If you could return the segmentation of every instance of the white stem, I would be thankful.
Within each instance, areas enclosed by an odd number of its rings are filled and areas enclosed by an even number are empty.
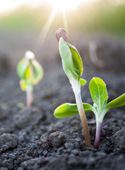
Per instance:
[[[76,102],[78,109],[81,120],[83,127],[83,129],[85,137],[86,146],[90,146],[91,144],[90,140],[90,136],[88,126],[86,117],[83,106],[82,102],[80,89],[80,84],[76,84],[79,85],[79,86],[73,86],[73,90],[75,95]]]
[[[94,144],[94,148],[98,148],[99,146],[101,133],[102,123],[97,120],[96,121],[96,135]]]
[[[26,95],[26,106],[29,108],[31,108],[33,101],[33,88],[29,88],[28,90],[27,88]]]

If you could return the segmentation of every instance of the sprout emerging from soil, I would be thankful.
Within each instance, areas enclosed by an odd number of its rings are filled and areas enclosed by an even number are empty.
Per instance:
[[[82,60],[78,51],[74,45],[73,46],[73,42],[70,36],[64,29],[60,28],[60,29],[56,31],[56,35],[57,39],[59,42],[59,50],[62,61],[62,64],[64,71],[68,78],[73,90],[75,97],[79,113],[83,127],[85,138],[86,147],[91,145],[90,140],[90,138],[88,126],[87,122],[86,117],[82,103],[81,94],[81,86],[86,84],[87,83],[86,80],[82,79],[81,78],[83,71],[83,67]]]
[[[108,103],[107,104],[108,96],[106,85],[103,80],[97,77],[94,77],[90,82],[89,87],[92,99],[94,104],[93,105],[93,106],[89,104],[85,103],[83,103],[83,106],[85,110],[85,112],[89,112],[91,111],[95,114],[96,122],[96,133],[94,147],[97,148],[98,148],[100,142],[100,138],[101,134],[102,124],[104,117],[108,111],[112,108],[116,108],[118,107],[125,106],[125,93],[119,97]],[[77,105],[75,104],[66,103],[64,104],[63,104],[56,109],[54,113],[55,117],[60,118],[62,118],[78,114],[78,112]]]
[[[93,102],[92,110],[95,115],[96,121],[96,134],[94,146],[96,148],[98,148],[100,141],[101,132],[102,124],[104,117],[109,110],[109,109],[118,107],[123,106],[125,105],[125,93],[119,97],[112,101],[108,103],[107,104],[108,98],[108,94],[105,82],[101,79],[96,77],[94,78],[90,81],[89,88]]]
[[[33,101],[33,85],[36,85],[43,77],[44,72],[42,66],[35,60],[35,56],[34,55],[31,51],[28,51],[25,53],[25,57],[18,63],[17,68],[17,73],[20,79],[21,79],[20,82],[20,86],[23,91],[26,91],[26,105],[29,109],[32,105]]]

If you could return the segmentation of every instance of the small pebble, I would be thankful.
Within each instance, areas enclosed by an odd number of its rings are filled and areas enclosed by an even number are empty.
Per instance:
[[[66,140],[65,134],[63,132],[59,132],[58,131],[51,133],[49,137],[50,145],[54,147],[54,146],[59,147],[62,145],[63,145],[63,144]]]

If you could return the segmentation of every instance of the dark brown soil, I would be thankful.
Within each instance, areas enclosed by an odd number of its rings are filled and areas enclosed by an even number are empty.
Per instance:
[[[56,107],[61,104],[67,102],[75,103],[75,99],[69,83],[62,69],[61,62],[58,53],[53,60],[51,55],[51,63],[49,63],[49,59],[50,51],[48,57],[44,62],[44,66],[45,74],[43,80],[35,87],[34,96],[34,103],[32,109],[22,108],[20,102],[25,103],[25,93],[20,90],[19,85],[19,80],[16,74],[15,67],[6,71],[5,67],[1,68],[0,82],[0,156],[0,170],[84,170],[125,170],[125,107],[111,110],[104,119],[99,149],[97,150],[92,147],[86,148],[84,140],[84,136],[79,116],[74,116],[63,119],[57,119],[53,116],[53,112]],[[104,51],[108,48],[111,50],[115,49],[117,52],[110,52],[110,57],[106,59],[104,53],[99,51],[101,47],[98,50],[101,58],[105,63],[105,68],[100,68],[92,64],[89,60],[84,59],[84,72],[83,77],[89,82],[93,76],[100,77],[106,82],[109,95],[109,101],[117,97],[125,92],[125,70],[123,67],[123,63],[125,51],[121,44],[117,50],[117,43],[113,42],[116,46],[116,48],[112,47],[112,42],[110,39],[109,44]],[[95,121],[93,113],[87,113],[87,117],[90,131],[92,144],[93,144],[95,135]],[[92,103],[88,87],[87,85],[82,88],[82,98],[84,102]],[[82,47],[78,46],[82,56],[87,56],[87,48],[84,47],[86,51],[84,54]],[[116,54],[111,68],[110,63],[113,58],[114,53]],[[119,69],[115,70],[116,65]],[[109,55],[108,51],[105,55]],[[120,60],[122,68],[120,66]]]

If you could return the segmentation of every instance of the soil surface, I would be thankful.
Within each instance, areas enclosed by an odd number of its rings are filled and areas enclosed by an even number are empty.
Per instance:
[[[84,136],[82,126],[78,115],[62,119],[57,119],[53,116],[53,112],[56,107],[61,104],[67,102],[75,103],[75,99],[70,85],[67,78],[64,74],[58,52],[57,52],[56,56],[51,63],[47,61],[43,65],[45,73],[43,80],[35,87],[34,94],[34,103],[32,108],[28,109],[24,107],[25,101],[25,93],[20,90],[19,85],[19,80],[15,71],[15,67],[11,68],[7,66],[8,70],[1,66],[0,85],[0,160],[0,170],[84,170],[82,169],[89,170],[125,170],[125,107],[110,110],[106,116],[103,123],[100,145],[98,150],[92,147],[85,147]],[[83,77],[89,82],[92,77],[99,77],[103,79],[107,85],[109,96],[109,101],[119,96],[125,92],[125,68],[123,67],[125,56],[125,49],[122,45],[106,39],[106,41],[103,40],[102,46],[98,46],[98,54],[105,64],[103,68],[101,68],[94,64],[89,60],[84,59],[84,72]],[[95,119],[93,113],[87,113],[87,117],[91,136],[91,141],[93,146],[95,136]],[[92,103],[88,87],[87,85],[82,88],[82,98],[84,102]],[[78,45],[81,55],[87,56],[88,47],[83,43],[83,48],[79,45]],[[1,57],[1,63],[3,62],[8,65],[7,60],[4,61],[4,57]],[[112,60],[114,61],[111,67],[110,65]],[[103,52],[101,56],[101,48]],[[109,45],[106,45],[108,41]],[[109,59],[107,55],[110,55]],[[98,37],[97,39],[99,43]]]

